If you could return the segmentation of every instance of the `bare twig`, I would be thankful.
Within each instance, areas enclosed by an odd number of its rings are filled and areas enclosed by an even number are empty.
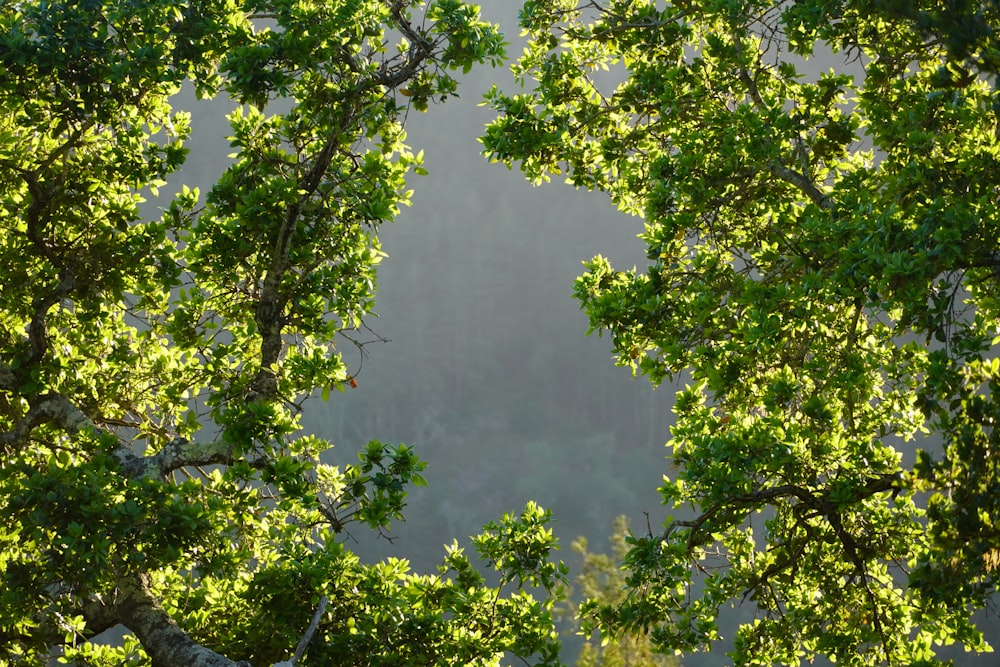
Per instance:
[[[293,665],[302,658],[316,630],[329,602],[328,596],[323,595],[320,600],[315,613],[311,622],[305,633],[300,640],[290,662]]]

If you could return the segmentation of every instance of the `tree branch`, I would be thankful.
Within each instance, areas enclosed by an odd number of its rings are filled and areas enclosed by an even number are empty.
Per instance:
[[[14,369],[8,366],[0,366],[0,389],[10,391],[15,391],[19,388],[18,375]]]
[[[125,476],[134,479],[147,477],[160,478],[182,467],[232,463],[237,459],[234,455],[236,449],[232,444],[223,441],[191,442],[183,438],[175,438],[156,453],[148,456],[137,456],[129,444],[120,440],[114,452],[114,456],[122,466]],[[67,398],[56,392],[48,392],[37,397],[31,404],[27,414],[10,431],[0,432],[0,447],[5,449],[24,444],[34,429],[43,424],[52,424],[73,435],[85,430],[99,434],[106,434],[118,438],[114,433],[98,426]],[[253,468],[261,468],[267,461],[261,456],[253,459],[243,459]],[[10,379],[11,371],[0,368],[0,386]]]
[[[405,62],[394,69],[385,64],[381,67],[375,77],[375,82],[391,89],[395,88],[412,78],[426,58],[432,53],[433,43],[414,29],[411,22],[403,15],[403,7],[407,4],[402,0],[393,0],[390,4],[390,11],[397,29],[410,41],[411,45]]]
[[[233,661],[195,642],[178,626],[160,606],[148,589],[148,576],[141,574],[120,581],[114,606],[118,619],[134,633],[150,656],[155,667],[250,667],[249,663]]]
[[[828,209],[833,205],[829,197],[819,190],[806,174],[795,171],[773,159],[768,165],[768,171],[773,175],[799,189],[817,205],[822,209]],[[761,111],[767,110],[767,106],[760,93],[755,82],[749,75],[745,68],[741,67],[739,77],[741,82],[746,88],[749,95],[757,109]],[[742,52],[742,46],[737,44],[738,49]]]
[[[293,667],[303,656],[313,636],[326,609],[329,599],[325,594],[320,600],[317,609],[309,626],[297,646],[292,658],[287,661],[276,662],[273,667]]]
[[[280,289],[282,279],[289,268],[288,260],[293,233],[305,203],[319,188],[342,140],[342,133],[350,126],[367,93],[378,86],[394,89],[411,79],[433,52],[434,43],[418,32],[403,12],[406,4],[403,0],[391,0],[390,11],[395,26],[411,43],[405,62],[394,67],[385,62],[367,81],[363,78],[343,96],[341,108],[341,123],[332,132],[304,175],[299,178],[298,187],[302,194],[296,202],[288,207],[274,242],[271,260],[268,266],[255,312],[255,319],[261,339],[260,367],[250,385],[251,389],[249,400],[273,400],[277,393],[277,383],[271,368],[278,360],[284,347],[282,336],[286,323],[284,311],[288,298]],[[354,72],[359,68],[348,58],[348,66]]]
[[[96,431],[101,430],[80,410],[61,394],[54,392],[49,392],[38,396],[32,401],[27,414],[17,422],[12,430],[0,433],[0,446],[10,447],[24,444],[32,431],[38,426],[44,423],[56,424],[64,430],[70,433],[76,433],[83,429],[88,427]],[[1,373],[0,379],[5,379]]]
[[[183,438],[174,438],[157,453],[147,457],[134,457],[155,475],[165,475],[182,467],[227,464],[231,464],[235,462],[233,445],[223,441],[191,442]],[[266,457],[261,456],[251,459],[241,459],[253,468],[259,468],[266,464]]]
[[[834,515],[839,516],[838,506],[843,503],[836,503],[829,498],[830,492],[818,494],[805,487],[792,484],[785,484],[726,499],[718,502],[693,520],[680,520],[671,522],[662,535],[665,540],[676,528],[690,528],[691,532],[688,538],[689,548],[696,544],[696,533],[716,515],[726,510],[744,508],[769,503],[777,499],[795,497],[805,506],[815,510],[828,518]],[[849,501],[854,503],[877,493],[898,489],[901,480],[898,474],[886,474],[870,478]]]
[[[782,180],[798,188],[818,206],[822,209],[829,209],[833,203],[830,198],[816,187],[808,177],[783,165],[779,162],[775,160],[770,162],[768,166],[770,173]]]
[[[81,610],[81,614],[86,624],[87,633],[92,637],[102,633],[120,624],[120,620],[114,608],[103,601],[98,599],[92,599],[84,603]]]

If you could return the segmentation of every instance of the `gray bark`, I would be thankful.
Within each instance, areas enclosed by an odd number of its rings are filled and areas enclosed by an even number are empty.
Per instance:
[[[137,637],[152,660],[153,667],[250,667],[249,663],[233,661],[195,642],[180,628],[159,605],[148,589],[148,580],[143,574],[120,582],[115,607],[118,617]]]

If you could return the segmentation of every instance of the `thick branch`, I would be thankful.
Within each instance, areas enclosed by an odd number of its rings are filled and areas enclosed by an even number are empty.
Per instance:
[[[120,620],[114,608],[102,601],[94,599],[84,603],[81,612],[86,625],[87,636],[92,637],[100,634],[120,624]]]
[[[796,187],[812,200],[816,205],[823,209],[829,209],[832,205],[831,199],[816,187],[808,177],[801,173],[788,168],[776,161],[772,161],[769,165],[769,171],[782,180]]]
[[[0,446],[8,447],[14,445],[20,445],[25,442],[33,429],[44,423],[50,423],[55,424],[69,433],[76,433],[85,428],[90,428],[99,431],[92,421],[70,401],[60,394],[53,392],[40,395],[32,401],[27,414],[15,426],[13,430],[0,433]]]
[[[149,591],[147,577],[141,575],[120,582],[114,607],[118,617],[136,636],[152,659],[153,667],[249,667],[249,663],[233,661],[195,642],[178,626],[160,606]]]
[[[177,437],[168,443],[156,453],[148,456],[137,456],[130,447],[123,445],[116,449],[115,456],[122,465],[125,476],[132,479],[149,478],[162,478],[174,471],[186,467],[194,467],[212,465],[230,465],[237,461],[236,448],[230,443],[222,441],[193,442]],[[238,458],[254,469],[260,469],[268,462],[265,456],[260,456],[250,459]]]
[[[16,391],[19,385],[18,380],[18,375],[15,370],[6,366],[0,367],[0,389],[10,391]]]
[[[32,317],[27,329],[30,352],[28,362],[30,364],[36,364],[43,359],[48,348],[47,324],[46,319],[49,310],[71,291],[74,283],[72,279],[63,279],[54,292],[38,296],[32,303]]]
[[[140,474],[147,475],[162,476],[181,468],[190,466],[225,465],[234,463],[236,459],[234,455],[235,449],[233,445],[224,441],[192,442],[182,438],[175,438],[154,455],[143,457],[134,457],[146,470]],[[253,468],[260,468],[266,464],[266,458],[262,456],[254,459],[241,459]]]

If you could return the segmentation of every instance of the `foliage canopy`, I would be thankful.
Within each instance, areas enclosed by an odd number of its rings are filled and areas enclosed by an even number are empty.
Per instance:
[[[719,639],[719,609],[750,600],[758,613],[736,633],[732,657],[737,664],[799,664],[821,654],[846,665],[933,664],[937,644],[958,643],[973,651],[988,648],[969,615],[991,601],[1000,562],[1000,432],[1000,359],[995,354],[1000,322],[1000,198],[1000,96],[989,78],[997,73],[999,11],[994,2],[855,0],[740,1],[528,0],[519,17],[531,44],[513,67],[525,90],[512,94],[493,89],[486,101],[501,113],[482,138],[488,156],[519,168],[536,184],[560,173],[573,185],[605,191],[619,210],[644,217],[648,265],[623,272],[596,256],[575,286],[593,330],[610,331],[619,362],[659,383],[669,378],[691,378],[677,396],[671,446],[678,473],[661,486],[664,503],[694,514],[668,519],[661,532],[633,538],[627,559],[629,596],[619,605],[586,605],[591,620],[608,632],[650,629],[662,649],[705,650]],[[838,59],[839,67],[816,74],[808,60],[820,54]],[[902,456],[902,442],[912,440],[920,447],[915,458]]]
[[[400,559],[365,565],[343,545],[345,527],[354,521],[380,531],[401,514],[409,484],[422,484],[423,463],[408,446],[369,442],[354,465],[335,467],[320,460],[330,443],[299,431],[303,400],[355,382],[335,343],[349,340],[372,306],[381,251],[376,230],[410,200],[405,176],[422,171],[420,154],[407,148],[402,122],[408,112],[455,95],[454,71],[501,59],[501,33],[460,0],[245,0],[20,0],[0,5],[0,358],[0,664],[44,664],[51,654],[93,665],[154,664],[169,667],[306,660],[314,664],[498,664],[506,652],[553,664],[556,648],[549,607],[521,587],[552,593],[564,574],[548,557],[553,543],[546,512],[534,505],[487,526],[473,545],[496,570],[489,584],[457,545],[448,549],[438,574],[416,575]],[[204,98],[224,92],[239,104],[230,115],[232,162],[206,195],[182,186],[159,217],[147,220],[140,208],[185,161],[190,115],[170,105],[185,80]],[[120,623],[130,631],[124,647],[110,648],[87,640]],[[293,652],[314,617],[313,641]]]

